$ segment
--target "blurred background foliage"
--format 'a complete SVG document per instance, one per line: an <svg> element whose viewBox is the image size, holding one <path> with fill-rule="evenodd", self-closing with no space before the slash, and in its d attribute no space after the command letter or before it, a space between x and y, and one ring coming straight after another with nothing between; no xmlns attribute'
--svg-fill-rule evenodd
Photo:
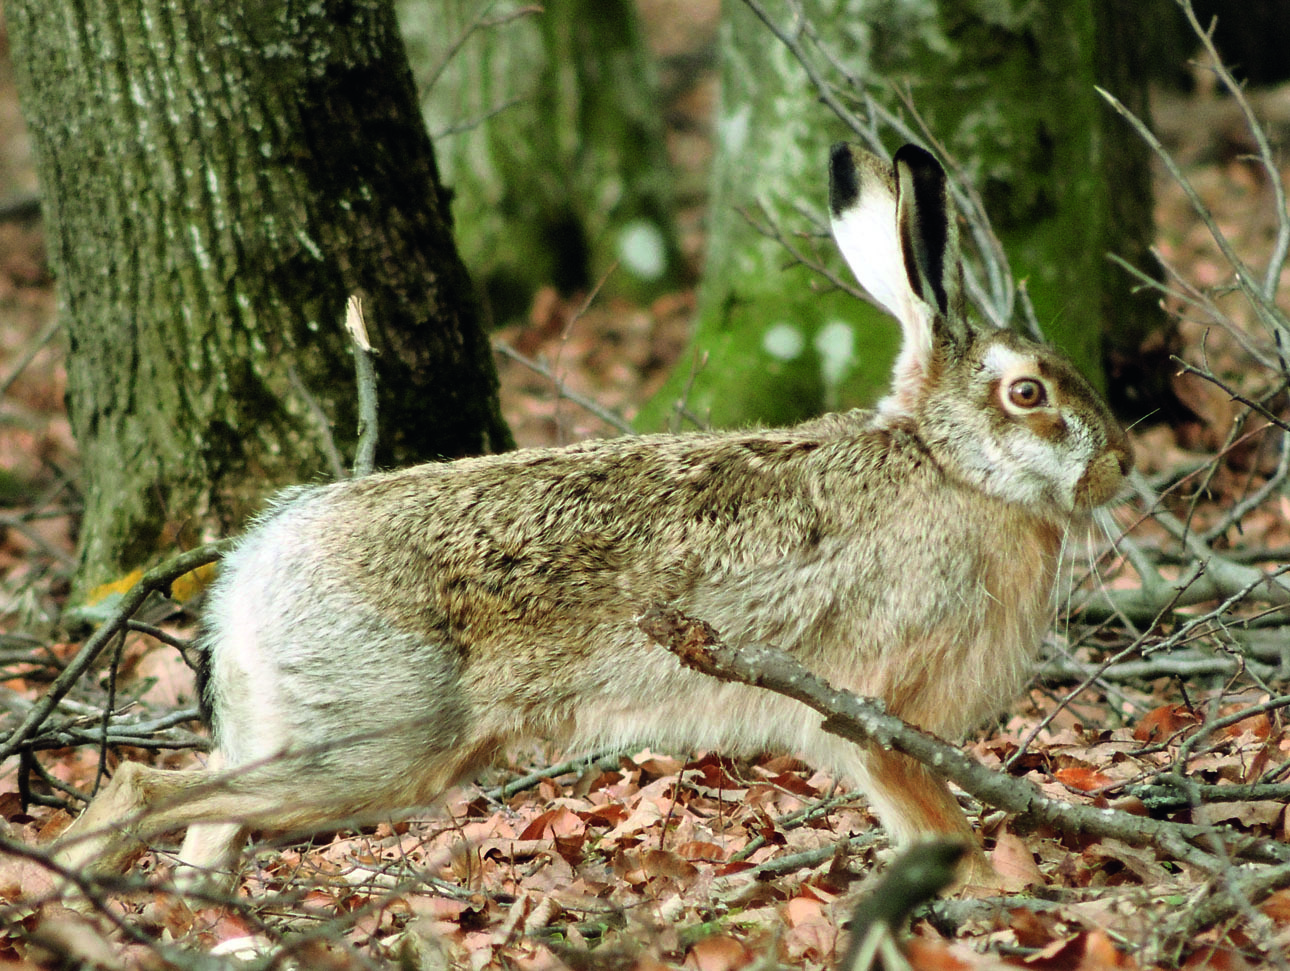
<svg viewBox="0 0 1290 971"><path fill-rule="evenodd" d="M546 284L572 299L592 291L647 301L699 279L689 352L636 421L641 431L678 424L676 402L713 425L792 421L822 410L867 405L882 386L899 335L882 313L833 288L789 256L777 233L843 278L847 273L821 233L827 189L823 163L831 141L853 136L821 101L802 64L742 0L692 4L659 0L559 0L542 8L502 2L482 6L459 0L399 0L398 9L445 182L453 191L457 239L497 326L522 318ZM1045 335L1068 351L1129 420L1172 411L1167 376L1172 339L1154 298L1138 294L1108 252L1152 273L1150 162L1144 146L1094 91L1100 85L1149 118L1148 84L1188 85L1189 32L1171 0L1076 0L1062 5L1018 0L803 0L801 4L766 3L766 19L797 33L818 71L836 81L849 76L854 104L872 99L942 151L977 188ZM715 79L702 253L687 253L682 236L695 173L676 153L677 106L701 74ZM1213 2L1200 8L1203 18L1222 8L1220 40L1259 82L1277 79L1274 37L1286 35L1284 4ZM708 39L698 49L670 50L657 36L691 31Z"/></svg>

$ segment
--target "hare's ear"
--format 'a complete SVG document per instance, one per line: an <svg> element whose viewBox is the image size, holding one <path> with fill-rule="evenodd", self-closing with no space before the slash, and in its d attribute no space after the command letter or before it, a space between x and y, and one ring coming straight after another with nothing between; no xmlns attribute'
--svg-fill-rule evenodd
<svg viewBox="0 0 1290 971"><path fill-rule="evenodd" d="M913 144L907 144L897 151L894 160L897 188L897 222L904 264L911 289L955 330L964 318L961 264L956 211L943 168L929 152Z"/></svg>
<svg viewBox="0 0 1290 971"><path fill-rule="evenodd" d="M841 252L864 289L880 304L904 324L911 294L904 267L896 221L897 189L892 167L868 151L845 143L837 143L832 148L830 158L830 211L833 234Z"/></svg>
<svg viewBox="0 0 1290 971"><path fill-rule="evenodd" d="M859 147L839 143L832 148L830 162L830 205L833 233L842 253L863 287L901 323L905 339L893 373L892 393L879 407L887 415L912 412L944 360L938 351L951 353L969 339L962 306L962 280L955 212L943 169L929 152L910 144L897 151L894 167Z"/></svg>

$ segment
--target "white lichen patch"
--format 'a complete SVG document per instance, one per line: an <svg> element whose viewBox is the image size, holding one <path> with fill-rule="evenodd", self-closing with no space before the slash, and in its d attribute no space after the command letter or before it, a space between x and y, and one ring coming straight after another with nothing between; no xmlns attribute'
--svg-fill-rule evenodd
<svg viewBox="0 0 1290 971"><path fill-rule="evenodd" d="M835 319L824 324L817 332L813 341L813 346L819 356L822 379L828 387L836 387L847 375L855 362L855 335L853 327L847 322Z"/></svg>
<svg viewBox="0 0 1290 971"><path fill-rule="evenodd" d="M625 269L636 278L652 281L660 278L666 270L666 243L663 233L654 223L644 219L630 221L618 234L616 250L619 260Z"/></svg>
<svg viewBox="0 0 1290 971"><path fill-rule="evenodd" d="M763 335L762 348L769 356L781 361L791 361L799 357L805 346L805 338L799 328L786 322L781 322L771 326Z"/></svg>
<svg viewBox="0 0 1290 971"><path fill-rule="evenodd" d="M752 113L752 106L746 104L741 106L732 113L721 118L717 126L717 134L725 152L736 157L742 150L747 141Z"/></svg>

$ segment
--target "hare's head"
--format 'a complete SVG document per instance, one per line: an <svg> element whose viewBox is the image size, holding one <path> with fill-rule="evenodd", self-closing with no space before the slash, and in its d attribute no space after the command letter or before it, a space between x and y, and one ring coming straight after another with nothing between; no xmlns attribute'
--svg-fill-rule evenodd
<svg viewBox="0 0 1290 971"><path fill-rule="evenodd" d="M889 429L905 428L917 435L950 472L991 494L1050 514L1065 515L1102 504L1115 496L1132 463L1130 441L1101 398L1062 353L1009 332L971 322L966 312L956 213L943 168L927 151L910 144L898 150L892 165L856 146L837 144L830 159L830 207L834 237L861 285L903 325L904 343L894 368L891 391L878 405L878 424Z"/></svg>

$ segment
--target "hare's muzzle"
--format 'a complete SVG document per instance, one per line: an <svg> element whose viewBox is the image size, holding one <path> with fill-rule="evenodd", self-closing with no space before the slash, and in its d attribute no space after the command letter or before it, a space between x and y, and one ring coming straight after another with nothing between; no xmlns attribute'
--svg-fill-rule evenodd
<svg viewBox="0 0 1290 971"><path fill-rule="evenodd" d="M1102 505L1115 497L1132 466L1132 456L1126 445L1126 448L1113 448L1103 452L1091 462L1076 487L1075 498L1078 506L1092 508Z"/></svg>

